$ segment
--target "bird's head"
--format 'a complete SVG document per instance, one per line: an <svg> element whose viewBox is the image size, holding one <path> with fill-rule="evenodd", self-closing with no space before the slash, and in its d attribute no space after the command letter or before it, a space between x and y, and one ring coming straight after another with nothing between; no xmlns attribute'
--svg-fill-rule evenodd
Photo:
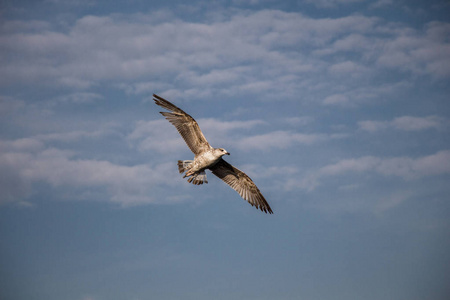
<svg viewBox="0 0 450 300"><path fill-rule="evenodd" d="M217 153L221 156L226 155L230 155L229 151L228 153L224 148L217 148L215 149L216 153Z"/></svg>

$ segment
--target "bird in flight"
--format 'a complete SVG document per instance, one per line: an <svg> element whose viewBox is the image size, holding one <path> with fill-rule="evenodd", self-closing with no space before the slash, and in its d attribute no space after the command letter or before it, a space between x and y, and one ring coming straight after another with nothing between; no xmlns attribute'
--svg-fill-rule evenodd
<svg viewBox="0 0 450 300"><path fill-rule="evenodd" d="M183 178L188 177L188 182L198 185L208 182L206 176L205 170L208 169L232 188L239 193L240 196L258 209L267 213L272 214L273 212L268 203L255 184L246 174L225 161L222 156L231 154L223 148L214 148L209 144L196 121L188 114L181 109L170 102L153 93L153 99L156 104L170 111L171 112L159 112L172 124L173 124L195 156L193 160L178 160L178 168L180 173L185 173Z"/></svg>

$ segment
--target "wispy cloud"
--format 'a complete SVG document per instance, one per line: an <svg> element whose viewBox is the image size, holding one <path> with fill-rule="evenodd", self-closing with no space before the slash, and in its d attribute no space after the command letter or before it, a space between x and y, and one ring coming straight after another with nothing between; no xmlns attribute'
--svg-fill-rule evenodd
<svg viewBox="0 0 450 300"><path fill-rule="evenodd" d="M141 151L145 151L154 150L162 153L175 152L180 151L186 146L183 140L169 122L161 118L161 120L145 121L138 121L133 131L127 136L127 140L134 145Z"/></svg>
<svg viewBox="0 0 450 300"><path fill-rule="evenodd" d="M227 17L202 23L189 22L172 15L170 23L157 12L146 15L85 16L79 19L64 32L59 31L51 24L45 22L31 31L32 23L5 21L0 50L5 59L1 71L2 85L11 85L17 82L62 86L86 89L102 83L112 83L132 93L146 93L158 87L171 96L196 97L200 98L214 95L255 94L264 99L274 95L291 98L298 94L303 85L298 83L307 79L315 82L306 86L312 91L313 86L332 80L338 82L361 77L373 76L390 69L443 78L448 77L450 58L449 44L446 37L450 31L449 24L441 22L430 22L423 30L410 28L399 24L386 24L377 18L358 15L332 19L309 18L299 13L290 13L274 10L264 10L254 12L240 11ZM65 99L73 101L83 101L96 99L95 94L79 93ZM348 91L328 89L328 95L337 94L344 95L357 86L350 86ZM351 60L339 58L349 53L353 53ZM342 1L324 1L324 3L337 3ZM328 100L328 104L339 102Z"/></svg>
<svg viewBox="0 0 450 300"><path fill-rule="evenodd" d="M398 206L409 199L410 198L414 196L414 192L408 190L406 191L399 191L394 193L394 194L386 196L380 199L377 202L375 206L374 211L377 213L382 213L388 210Z"/></svg>
<svg viewBox="0 0 450 300"><path fill-rule="evenodd" d="M450 173L450 150L443 150L431 155L417 158L407 157L402 157L384 158L372 156L367 156L358 158L341 160L336 163L324 166L308 175L301 180L293 180L287 184L292 188L296 187L310 191L314 190L320 184L321 180L328 177L332 177L350 173L364 173L369 172L378 174L384 176L389 176L398 177L407 180L416 180L424 177L441 175Z"/></svg>
<svg viewBox="0 0 450 300"><path fill-rule="evenodd" d="M324 97L322 104L328 106L350 107L354 108L362 105L366 105L372 102L379 101L385 98L389 98L398 93L411 87L411 83L407 81L399 81L392 83L386 83L378 86L370 85L364 85L356 87L346 88L342 88L336 93L332 93ZM349 83L350 87L353 83ZM356 82L360 82L357 79Z"/></svg>
<svg viewBox="0 0 450 300"><path fill-rule="evenodd" d="M308 134L282 130L272 131L260 134L253 133L250 129L260 126L264 126L267 122L260 120L236 121L220 121L216 119L208 118L210 119L199 119L198 121L205 136L212 145L218 147L225 147L226 144L244 151L250 151L254 150L263 151L270 151L274 149L285 149L299 144L310 145L336 137L323 134ZM178 152L186 148L185 143L172 126L165 120L156 120L152 121L141 121L137 122L136 127L127 137L128 141L137 146L139 150L144 151L155 150L161 153ZM219 142L220 140L221 145L214 145ZM295 119L297 124L299 120Z"/></svg>
<svg viewBox="0 0 450 300"><path fill-rule="evenodd" d="M153 197L155 186L170 185L170 180L172 168L172 164L161 163L156 165L141 164L129 166L116 164L105 160L83 159L77 158L73 151L62 150L46 146L42 141L31 138L0 142L0 174L7 174L8 181L2 181L2 190L1 203L26 199L33 192L33 186L37 184L47 184L55 188L73 188L81 192L76 196L82 198L97 189L105 189L107 198L102 200L109 200L124 205L130 205L142 203L166 202Z"/></svg>
<svg viewBox="0 0 450 300"><path fill-rule="evenodd" d="M431 22L425 28L425 32L417 32L408 28L399 28L393 39L389 40L384 46L384 50L377 59L377 64L381 66L405 71L409 71L419 75L426 74L430 74L436 77L448 77L450 74L450 43L443 38L450 33L450 24L441 22Z"/></svg>
<svg viewBox="0 0 450 300"><path fill-rule="evenodd" d="M442 117L434 116L421 117L405 116L395 118L391 121L362 121L358 122L359 128L365 131L374 132L382 130L391 129L401 130L408 131L417 131L431 129L443 129L448 126L448 121Z"/></svg>
<svg viewBox="0 0 450 300"><path fill-rule="evenodd" d="M293 146L297 144L301 144L310 145L317 142L322 141L327 139L326 135L318 134L306 134L287 131L273 131L268 133L249 136L242 138L235 142L234 143L237 147L243 150L249 151L254 150L259 150L268 151L274 149L285 149L289 147Z"/></svg>
<svg viewBox="0 0 450 300"><path fill-rule="evenodd" d="M127 137L128 141L136 145L140 151L155 150L161 153L178 152L187 149L183 140L172 125L161 117L161 120L145 121L138 121L135 128ZM230 135L237 130L246 130L265 124L265 122L261 120L235 121L221 121L211 118L206 119L198 119L198 122L205 136L210 143L214 141L222 140L224 144L232 143Z"/></svg>
<svg viewBox="0 0 450 300"><path fill-rule="evenodd" d="M104 98L102 95L96 93L82 92L76 92L78 93L73 93L57 97L54 100L55 103L60 102L65 102L73 103L77 104L90 103L100 100Z"/></svg>
<svg viewBox="0 0 450 300"><path fill-rule="evenodd" d="M313 0L306 0L305 2L312 4L320 8L335 8L339 6L340 5L346 5L356 3L364 1L362 0L319 0L315 1Z"/></svg>
<svg viewBox="0 0 450 300"><path fill-rule="evenodd" d="M328 96L323 100L323 104L326 105L335 105L344 106L351 105L351 103L349 97L345 95L341 94L335 94Z"/></svg>
<svg viewBox="0 0 450 300"><path fill-rule="evenodd" d="M117 87L132 97L144 97L153 92L159 92L171 99L193 98L202 100L214 97L225 99L238 95L242 99L257 99L261 101L316 101L328 110L331 106L354 107L413 88L415 79L425 77L441 82L450 76L448 65L450 61L448 36L450 25L444 22L431 22L418 29L401 23L390 23L379 17L370 17L359 14L332 18L312 18L300 13L266 9L257 11L234 9L219 16L191 21L171 11L157 11L146 14L121 14L80 17L62 30L52 23L43 21L3 21L0 42L0 53L3 59L0 71L0 85L13 88L18 84L65 90L66 94L51 97L45 104L75 105L100 104L106 98L101 92L101 87ZM119 136L113 129L99 126L94 130L76 129L52 133L48 126L45 132L31 134L29 139L15 139L2 156L2 166L9 170L14 168L17 180L21 179L26 192L37 181L59 186L75 183L88 187L88 181L79 177L83 170L98 174L90 178L91 185L108 189L110 195L126 194L123 182L139 176L149 178L147 184L163 182L151 175L158 164L121 165L107 160L75 155L58 147L57 142L73 143L85 139L95 139L109 135ZM313 117L298 117L294 111L286 121L291 127L274 126L263 118L250 120L224 121L217 118L199 119L200 126L211 143L216 139L240 150L265 152L287 150L298 145L314 146L340 137L326 132L303 131L298 126L310 125ZM421 159L411 157L381 158L375 154L326 166L305 179L303 188L315 187L323 178L346 172L372 172L405 178L415 178L427 172L419 167ZM188 150L176 131L169 123L162 119L137 122L131 132L119 135L133 149L141 153L172 153ZM410 131L445 128L448 120L436 116L404 116L386 121L364 120L358 123L360 130L375 132L390 129ZM3 96L0 100L0 113L5 116L29 106L28 99L22 101ZM72 171L53 176L33 162ZM350 1L318 1L317 5L344 5ZM147 189L133 194L144 202ZM127 182L138 191L141 180ZM25 120L23 126L36 127L34 120ZM403 75L383 80L384 76L393 72ZM99 174L116 173L116 177L101 177ZM391 1L379 1L380 6ZM51 150L53 158L47 157Z"/></svg>
<svg viewBox="0 0 450 300"><path fill-rule="evenodd" d="M107 128L100 129L91 131L76 130L76 131L61 132L42 134L37 135L32 138L41 141L45 141L68 142L78 142L83 139L98 139L105 136L112 135L118 136L117 133Z"/></svg>
<svg viewBox="0 0 450 300"><path fill-rule="evenodd" d="M372 9L376 9L385 8L393 5L394 3L394 1L392 0L379 0L375 2L369 5L371 6L368 6Z"/></svg>

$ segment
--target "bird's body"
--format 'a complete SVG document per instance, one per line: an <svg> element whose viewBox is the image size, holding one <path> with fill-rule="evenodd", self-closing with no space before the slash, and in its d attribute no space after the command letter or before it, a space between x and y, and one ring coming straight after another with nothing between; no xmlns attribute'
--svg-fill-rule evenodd
<svg viewBox="0 0 450 300"><path fill-rule="evenodd" d="M213 148L207 141L200 129L197 123L192 117L176 106L159 96L154 94L154 103L172 112L161 112L162 115L174 125L188 146L195 155L194 160L178 160L178 168L180 173L185 173L184 177L189 177L188 182L199 185L207 182L205 170L208 169L215 175L221 179L236 191L253 206L260 209L265 212L273 213L269 205L259 190L251 179L243 172L223 160L222 156L231 154L222 148Z"/></svg>
<svg viewBox="0 0 450 300"><path fill-rule="evenodd" d="M229 153L225 151L222 147L217 149L213 148L212 149L201 153L198 155L196 155L192 164L188 169L190 171L187 171L186 176L190 176L202 171L203 171L208 168L212 167L220 160L223 155L229 155Z"/></svg>

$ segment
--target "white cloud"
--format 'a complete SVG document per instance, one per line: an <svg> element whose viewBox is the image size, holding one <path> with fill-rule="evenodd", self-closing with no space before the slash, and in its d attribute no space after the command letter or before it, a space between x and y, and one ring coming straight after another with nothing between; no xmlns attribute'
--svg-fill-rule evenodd
<svg viewBox="0 0 450 300"><path fill-rule="evenodd" d="M266 129L268 122L261 120L233 121L222 121L212 118L198 119L197 121L203 133L210 144L214 147L235 147L243 151L250 151L254 150L263 151L270 151L274 149L286 149L300 144L305 145L311 145L331 139L338 139L347 136L337 135L331 135L319 133L303 133L286 130L278 130L261 133L254 132L260 132L262 128ZM184 151L188 149L185 143L176 130L170 123L161 118L161 120L143 121L137 122L134 130L127 136L127 140L141 151L149 151L153 150L162 153L172 153ZM281 121L297 125L302 124L307 124L313 120L309 117L299 117Z"/></svg>
<svg viewBox="0 0 450 300"><path fill-rule="evenodd" d="M287 123L293 126L304 126L309 124L313 122L314 121L314 117L308 116L303 116L299 117L295 117L283 118L282 121Z"/></svg>
<svg viewBox="0 0 450 300"><path fill-rule="evenodd" d="M102 95L95 93L82 92L78 92L76 93L69 94L61 96L60 96L54 99L55 102L68 102L80 104L87 103L91 103L100 100L104 98Z"/></svg>
<svg viewBox="0 0 450 300"><path fill-rule="evenodd" d="M175 128L167 121L161 117L161 120L145 121L138 121L134 130L127 136L127 140L131 143L136 145L139 151L145 151L154 150L163 153L182 151L185 147L187 147L182 139L178 134Z"/></svg>
<svg viewBox="0 0 450 300"><path fill-rule="evenodd" d="M340 94L336 94L328 96L323 100L323 104L326 105L334 105L347 106L351 104L350 100L348 97L348 96Z"/></svg>
<svg viewBox="0 0 450 300"><path fill-rule="evenodd" d="M268 133L250 136L242 138L234 142L235 145L242 150L250 151L253 150L264 150L281 149L285 149L292 146L297 144L301 144L310 145L328 138L324 135L320 134L306 134L287 131L274 131Z"/></svg>
<svg viewBox="0 0 450 300"><path fill-rule="evenodd" d="M155 150L161 153L178 152L188 149L185 143L174 127L167 121L161 117L161 120L145 121L138 121L135 128L127 137L128 141L136 145L140 151L144 151ZM214 142L219 140L224 144L232 144L231 132L238 130L247 130L266 123L261 120L235 121L220 121L216 119L209 118L207 119L198 119L197 121L208 142L212 143L212 146L221 147L226 145L214 145Z"/></svg>
<svg viewBox="0 0 450 300"><path fill-rule="evenodd" d="M339 6L340 5L354 4L355 3L362 2L365 0L306 0L305 2L312 4L320 8L335 8Z"/></svg>
<svg viewBox="0 0 450 300"><path fill-rule="evenodd" d="M360 129L371 132L374 132L387 129L392 129L408 131L417 131L431 129L435 129L439 130L444 128L449 125L446 119L436 116L419 117L407 116L403 116L395 118L391 121L370 121L372 120L362 121L358 122Z"/></svg>
<svg viewBox="0 0 450 300"><path fill-rule="evenodd" d="M266 2L272 1L274 0L232 0L233 4L242 5L257 5Z"/></svg>
<svg viewBox="0 0 450 300"><path fill-rule="evenodd" d="M387 129L389 125L389 123L388 122L378 121L373 121L367 120L369 121L362 121L358 122L358 125L360 129L371 132L375 132L380 130Z"/></svg>
<svg viewBox="0 0 450 300"><path fill-rule="evenodd" d="M346 62L342 62L334 64L329 67L329 71L332 75L337 76L347 76L356 77L361 75L362 73L367 71L367 68L366 68L351 61L344 61Z"/></svg>
<svg viewBox="0 0 450 300"><path fill-rule="evenodd" d="M384 84L377 86L352 86L352 83L360 81L354 80L350 77L349 86L348 88L339 86L336 88L338 92L325 97L322 103L325 105L332 105L346 107L356 107L357 105L366 104L376 101L378 102L383 101L384 98L388 98L395 94L405 90L411 88L412 84L405 81Z"/></svg>
<svg viewBox="0 0 450 300"><path fill-rule="evenodd" d="M78 192L73 195L82 198L93 190L100 189L106 190L106 199L124 205L131 205L139 203L147 203L164 202L168 200L156 199L153 190L158 187L172 184L171 174L174 169L173 164L161 163L151 166L147 164L140 164L131 166L115 164L104 160L82 159L76 158L75 153L54 148L48 148L39 140L31 138L0 142L0 171L1 177L7 179L1 181L2 194L0 203L13 202L18 202L27 198L32 194L34 185L44 183L56 188L73 188Z"/></svg>
<svg viewBox="0 0 450 300"><path fill-rule="evenodd" d="M95 0L44 0L44 2L53 3L51 4L59 5L78 6L90 6L95 4Z"/></svg>
<svg viewBox="0 0 450 300"><path fill-rule="evenodd" d="M450 34L450 24L441 22L431 22L425 28L425 32L419 32L409 28L400 28L390 32L394 38L384 41L383 50L377 59L377 64L384 67L393 68L405 71L409 71L419 75L430 74L435 77L440 78L448 77L450 74L450 44L446 37Z"/></svg>
<svg viewBox="0 0 450 300"><path fill-rule="evenodd" d="M405 157L383 158L371 156L367 156L359 158L341 160L336 163L325 166L310 174L299 181L293 180L287 184L291 188L299 188L311 191L317 187L322 179L329 177L338 176L349 173L361 173L370 172L385 176L392 176L401 178L405 180L415 180L430 176L436 176L446 174L450 174L450 150L443 150L431 155L417 158Z"/></svg>
<svg viewBox="0 0 450 300"><path fill-rule="evenodd" d="M444 120L441 118L434 116L429 116L423 118L419 117L404 116L396 118L391 122L396 129L408 131L414 131L427 129L431 128L438 129L443 126Z"/></svg>
<svg viewBox="0 0 450 300"><path fill-rule="evenodd" d="M379 0L369 5L369 8L374 9L386 8L390 6L394 5L394 1L392 0Z"/></svg>
<svg viewBox="0 0 450 300"><path fill-rule="evenodd" d="M41 141L35 138L20 138L22 139L17 139L13 141L8 141L0 140L0 151L5 153L6 152L26 152L30 151L32 152L40 150L44 148L44 143Z"/></svg>
<svg viewBox="0 0 450 300"><path fill-rule="evenodd" d="M435 154L415 159L407 157L402 157L386 159L380 162L376 169L376 171L384 175L394 176L398 176L408 180L411 179L416 179L429 176L433 176L450 173L450 151L444 150L445 151L440 151Z"/></svg>
<svg viewBox="0 0 450 300"><path fill-rule="evenodd" d="M83 300L95 300L98 298L91 296L93 295L87 295L82 298L80 299ZM51 0L53 1L55 0ZM56 0L58 1L60 0Z"/></svg>
<svg viewBox="0 0 450 300"><path fill-rule="evenodd" d="M390 195L386 196L380 199L379 200L376 204L374 209L376 213L382 213L388 210L398 206L402 203L403 203L413 196L415 194L411 191L400 191Z"/></svg>
<svg viewBox="0 0 450 300"><path fill-rule="evenodd" d="M78 130L80 131L74 131L59 133L52 133L36 135L35 138L44 141L55 141L70 142L79 141L80 139L87 138L97 138L101 136L105 135L105 132L101 130L93 131L84 131Z"/></svg>
<svg viewBox="0 0 450 300"><path fill-rule="evenodd" d="M228 17L202 23L188 22L166 13L162 19L160 11L149 14L99 16L86 16L79 19L65 32L59 32L46 23L30 31L31 22L5 22L3 35L0 39L0 52L5 59L0 75L3 85L9 85L19 82L57 86L71 86L82 90L104 82L116 84L131 93L146 93L158 89L172 95L207 97L212 95L257 94L263 99L276 95L280 97L296 97L305 84L308 88L328 81L327 72L337 80L345 80L343 73L357 76L373 74L385 68L393 68L440 77L447 76L449 57L445 37L448 32L448 23L432 22L422 31L395 24L384 25L381 19L356 15L340 18L313 19L298 13L290 13L274 10L265 10L253 12L237 10ZM353 51L352 60L336 61L332 55L343 54ZM89 94L74 94L72 100L96 100Z"/></svg>
<svg viewBox="0 0 450 300"><path fill-rule="evenodd" d="M132 205L142 203L166 203L180 200L176 193L167 193L163 199L155 197L160 189L170 189L169 186L178 183L168 179L176 175L177 171L173 162L148 164L122 165L105 160L81 158L76 151L64 150L49 146L50 142L75 142L85 138L97 138L109 133L107 129L95 131L75 131L63 133L40 134L33 137L6 141L0 141L0 175L8 179L1 182L2 195L0 203L25 201L34 193L36 185L44 184L49 186L54 190L54 194L58 195L58 191L73 190L65 195L79 199L90 199L99 198L124 205ZM311 144L326 139L325 135L305 134L286 131L277 131L256 135L250 132L259 126L264 126L265 122L260 120L238 121L219 121L215 119L199 119L200 124L207 128L208 134L224 143L218 146L230 145L243 150L282 149L299 144ZM182 139L170 123L163 119L151 121L138 121L134 130L127 137L128 142L144 152L156 151L167 154L176 152L189 151ZM270 168L263 172L258 172L258 176L296 172L291 168Z"/></svg>
<svg viewBox="0 0 450 300"><path fill-rule="evenodd" d="M202 127L209 128L207 129L216 133L220 132L224 132L224 133L229 131L234 130L248 129L267 124L265 121L259 120L237 121L218 121L217 119L210 118L206 119L200 119L198 124L202 123Z"/></svg>
<svg viewBox="0 0 450 300"><path fill-rule="evenodd" d="M340 36L329 46L316 49L312 52L319 56L324 56L348 53L357 61L347 62L342 62L330 67L330 71L351 71L357 70L365 74L370 71L387 69L396 70L403 72L410 72L417 75L430 75L436 78L445 78L449 76L450 52L450 44L446 38L450 31L450 24L442 22L431 22L424 26L423 30L417 30L398 24L383 23L379 20L365 30L360 32L350 30L346 35Z"/></svg>
<svg viewBox="0 0 450 300"><path fill-rule="evenodd" d="M366 51L371 47L372 41L367 37L360 33L350 33L350 34L338 39L332 44L327 47L320 49L314 50L313 54L320 56L329 55L341 52L357 52Z"/></svg>

